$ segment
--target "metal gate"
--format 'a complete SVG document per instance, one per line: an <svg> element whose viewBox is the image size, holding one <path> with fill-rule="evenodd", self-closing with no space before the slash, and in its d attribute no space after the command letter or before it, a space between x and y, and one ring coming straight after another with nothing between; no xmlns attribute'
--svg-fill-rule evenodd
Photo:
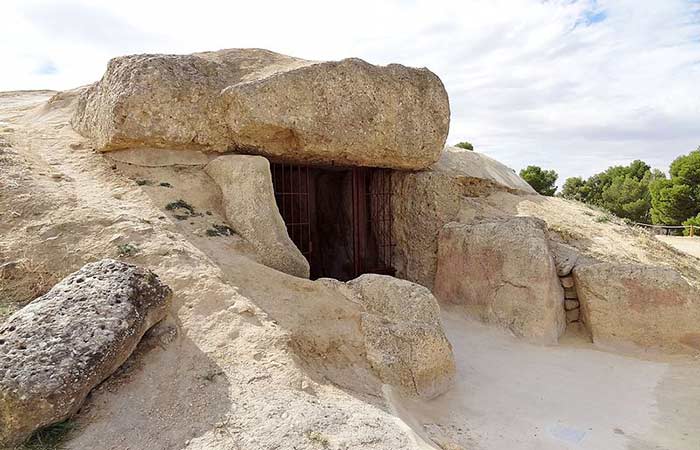
<svg viewBox="0 0 700 450"><path fill-rule="evenodd" d="M393 263L393 255L394 245L391 232L393 221L391 201L392 197L391 170L354 167L341 170L346 174L351 170L352 180L352 202L349 206L352 210L350 228L352 232L352 278L367 273L394 274ZM271 168L275 197L279 211L286 225L290 238L312 265L314 244L325 238L314 234L316 215L315 174L324 171L324 167L313 167L283 163L272 163ZM338 168L333 169L338 172Z"/></svg>
<svg viewBox="0 0 700 450"><path fill-rule="evenodd" d="M394 274L393 263L393 248L392 229L393 217L391 209L392 194L391 189L391 172L385 169L353 168L353 215L355 276L366 273Z"/></svg>
<svg viewBox="0 0 700 450"><path fill-rule="evenodd" d="M309 167L305 166L276 163L272 163L271 170L275 198L278 208L287 228L288 234L301 253L308 259L312 251L309 191L310 193Z"/></svg>

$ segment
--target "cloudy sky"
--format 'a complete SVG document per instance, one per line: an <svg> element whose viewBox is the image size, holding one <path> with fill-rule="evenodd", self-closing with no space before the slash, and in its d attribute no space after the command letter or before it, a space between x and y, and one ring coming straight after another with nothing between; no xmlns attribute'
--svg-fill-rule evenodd
<svg viewBox="0 0 700 450"><path fill-rule="evenodd" d="M309 59L323 60L357 56L376 64L399 63L430 68L442 78L450 97L453 112L449 143L469 140L480 150L518 170L530 163L556 169L561 177L589 175L610 166L640 159L665 170L672 159L700 146L700 0L438 0L266 1L176 1L172 0L66 1L2 0L0 90L74 87L99 79L110 57L131 53L156 52L179 53L235 47L260 47Z"/></svg>

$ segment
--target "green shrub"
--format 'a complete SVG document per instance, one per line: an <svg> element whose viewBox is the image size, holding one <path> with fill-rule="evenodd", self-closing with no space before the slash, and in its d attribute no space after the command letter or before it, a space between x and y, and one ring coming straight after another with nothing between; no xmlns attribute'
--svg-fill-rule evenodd
<svg viewBox="0 0 700 450"><path fill-rule="evenodd" d="M119 257L127 257L132 256L138 252L138 248L133 244L127 243L123 243L125 244L120 244L117 246L118 254Z"/></svg>

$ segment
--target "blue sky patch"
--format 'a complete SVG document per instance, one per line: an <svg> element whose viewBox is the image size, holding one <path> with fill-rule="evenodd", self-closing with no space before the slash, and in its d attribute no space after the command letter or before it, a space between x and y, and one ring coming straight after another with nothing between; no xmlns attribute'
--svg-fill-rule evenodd
<svg viewBox="0 0 700 450"><path fill-rule="evenodd" d="M602 10L598 11L586 11L584 14L584 22L588 25L598 23L604 21L607 17L607 13Z"/></svg>
<svg viewBox="0 0 700 450"><path fill-rule="evenodd" d="M53 61L49 60L45 60L38 66L34 73L40 75L50 75L54 74L58 72L58 68Z"/></svg>

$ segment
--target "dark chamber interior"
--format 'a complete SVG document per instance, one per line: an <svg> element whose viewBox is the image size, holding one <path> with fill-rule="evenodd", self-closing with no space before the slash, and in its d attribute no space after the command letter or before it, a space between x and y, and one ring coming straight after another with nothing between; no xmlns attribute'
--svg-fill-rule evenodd
<svg viewBox="0 0 700 450"><path fill-rule="evenodd" d="M357 167L321 167L271 163L271 169L276 201L287 228L290 237L310 263L311 279L326 277L348 280L365 273L393 274L392 262L393 246L391 234L392 221L391 208L391 175L389 170Z"/></svg>

